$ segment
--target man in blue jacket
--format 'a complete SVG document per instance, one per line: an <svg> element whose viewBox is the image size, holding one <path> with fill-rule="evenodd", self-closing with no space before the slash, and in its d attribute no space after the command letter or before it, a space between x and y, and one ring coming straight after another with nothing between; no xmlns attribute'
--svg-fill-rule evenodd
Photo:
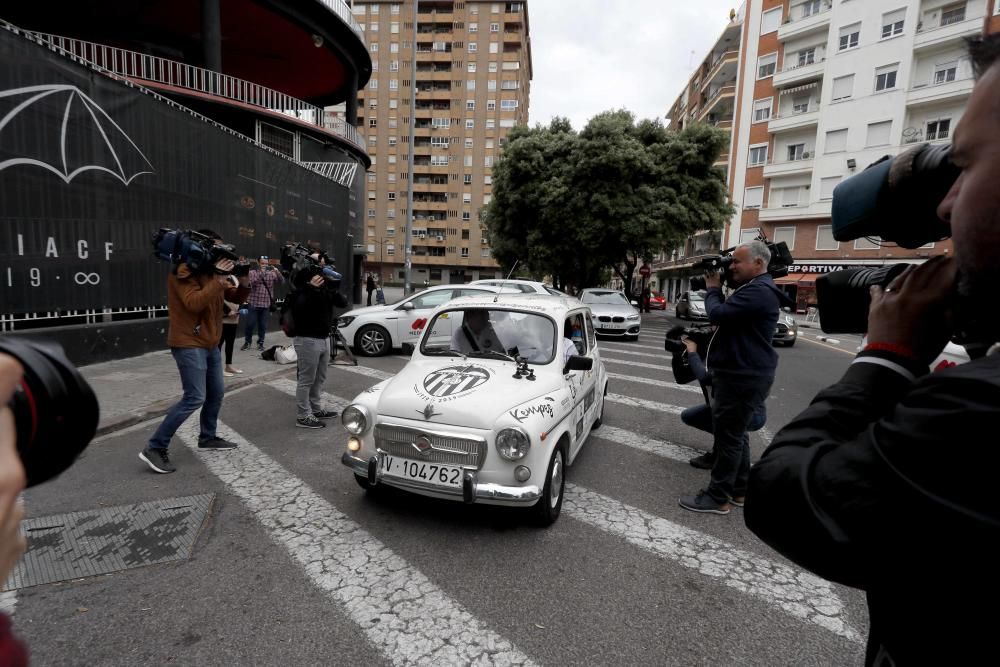
<svg viewBox="0 0 1000 667"><path fill-rule="evenodd" d="M734 283L739 285L727 299L722 294L720 276L716 273L706 274L706 309L710 322L718 326L708 346L706 364L713 386L712 418L716 458L708 487L694 495L681 497L678 504L686 510L727 515L733 505L742 506L746 493L750 468L750 452L747 431L753 415L761 409L773 382L778 359L771 342L776 329L780 307L787 299L775 285L767 270L771 253L762 241L754 241L739 246L733 253L731 269Z"/></svg>

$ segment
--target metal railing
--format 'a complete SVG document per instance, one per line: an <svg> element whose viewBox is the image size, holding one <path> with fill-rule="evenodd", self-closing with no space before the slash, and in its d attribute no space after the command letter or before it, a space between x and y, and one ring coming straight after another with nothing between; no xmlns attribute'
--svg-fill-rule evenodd
<svg viewBox="0 0 1000 667"><path fill-rule="evenodd" d="M364 33L360 25L352 13L350 8L344 0L320 0L320 2L339 17L343 21L349 25L364 44L365 42Z"/></svg>
<svg viewBox="0 0 1000 667"><path fill-rule="evenodd" d="M829 12L832 8L832 2L825 0L817 11L812 12L805 14L800 11L795 12L799 15L794 17L790 15L784 21L785 25L798 22L804 20ZM800 8L804 9L803 5L808 5L813 3L807 2L791 6L790 11Z"/></svg>
<svg viewBox="0 0 1000 667"><path fill-rule="evenodd" d="M820 56L811 61L800 64L796 61L791 64L785 65L781 70L782 73L788 72L818 64L825 62L825 56Z"/></svg>
<svg viewBox="0 0 1000 667"><path fill-rule="evenodd" d="M26 35L41 43L55 48L74 58L116 75L188 89L231 100L287 116L330 131L366 151L366 143L355 127L338 118L325 120L323 109L275 90L241 79L184 63L142 53L66 37L24 30Z"/></svg>

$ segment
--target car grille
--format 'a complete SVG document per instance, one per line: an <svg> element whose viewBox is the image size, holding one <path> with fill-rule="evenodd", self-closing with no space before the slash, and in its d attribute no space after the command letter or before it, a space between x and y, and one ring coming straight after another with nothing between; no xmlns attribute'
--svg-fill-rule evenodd
<svg viewBox="0 0 1000 667"><path fill-rule="evenodd" d="M620 323L625 321L625 318L622 316L599 316L598 319L601 322L611 322Z"/></svg>
<svg viewBox="0 0 1000 667"><path fill-rule="evenodd" d="M777 326L776 335L785 335L788 331L788 326L780 322Z"/></svg>
<svg viewBox="0 0 1000 667"><path fill-rule="evenodd" d="M406 427L380 424L375 427L375 442L378 449L394 456L426 462L451 464L481 468L485 462L488 444L482 439L467 438L451 434L420 430ZM420 453L412 444L419 436L426 436L431 442L433 448L426 453Z"/></svg>

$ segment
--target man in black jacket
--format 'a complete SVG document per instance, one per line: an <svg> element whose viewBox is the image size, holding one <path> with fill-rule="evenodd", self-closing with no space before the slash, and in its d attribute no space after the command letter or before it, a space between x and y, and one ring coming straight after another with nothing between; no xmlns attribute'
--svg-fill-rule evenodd
<svg viewBox="0 0 1000 667"><path fill-rule="evenodd" d="M780 553L828 579L867 591L870 624L867 665L975 664L995 653L996 603L1000 596L995 560L1000 537L996 476L1000 467L1000 343L1000 322L995 295L1000 244L1000 36L991 35L970 45L979 78L954 136L952 159L962 173L938 209L939 216L951 224L955 258L938 257L900 275L884 291L873 287L867 344L841 380L818 394L809 407L780 431L752 472L746 510L747 526ZM952 333L950 313L957 273L958 292L975 304L978 316L986 319L981 339L989 351L970 362L929 374L928 368Z"/></svg>
<svg viewBox="0 0 1000 667"><path fill-rule="evenodd" d="M330 356L330 336L333 319L334 293L326 284L322 275L311 275L303 269L293 278L294 292L288 296L295 330L294 346L297 358L297 427L317 429L325 427L324 420L334 417L338 412L324 409L322 403L322 392L326 377L326 371ZM315 254L314 259L321 263L321 255Z"/></svg>
<svg viewBox="0 0 1000 667"><path fill-rule="evenodd" d="M727 515L733 505L742 506L746 492L750 463L748 427L754 414L761 410L773 382L778 359L771 342L775 332L780 307L786 299L767 271L771 253L762 241L755 241L738 246L733 253L731 269L733 279L739 286L727 299L722 296L720 275L712 273L706 275L706 309L710 322L718 326L708 346L706 365L711 376L713 389L712 416L715 458L708 487L694 495L681 497L678 504L686 510Z"/></svg>

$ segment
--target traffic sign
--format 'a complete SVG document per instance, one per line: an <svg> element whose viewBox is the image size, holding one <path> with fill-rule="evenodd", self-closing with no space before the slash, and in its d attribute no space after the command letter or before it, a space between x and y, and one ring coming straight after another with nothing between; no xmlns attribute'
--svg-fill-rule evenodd
<svg viewBox="0 0 1000 667"><path fill-rule="evenodd" d="M651 271L649 266L645 264L640 267L638 271L641 276L646 276L650 275Z"/></svg>

